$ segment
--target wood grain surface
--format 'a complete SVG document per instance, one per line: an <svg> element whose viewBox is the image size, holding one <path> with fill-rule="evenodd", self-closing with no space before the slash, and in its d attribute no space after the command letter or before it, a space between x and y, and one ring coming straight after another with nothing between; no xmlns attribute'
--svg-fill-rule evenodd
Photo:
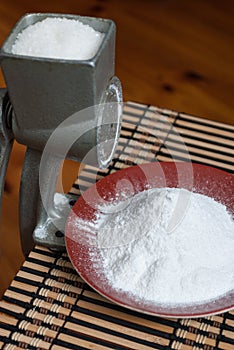
<svg viewBox="0 0 234 350"><path fill-rule="evenodd" d="M18 19L27 12L44 12L67 13L109 18L113 19L117 26L116 61L116 74L122 82L125 101L131 100L185 112L227 123L234 124L234 51L233 47L234 29L234 2L230 0L198 0L194 1L180 0L148 0L144 1L134 0L89 0L45 1L35 2L27 0L18 1L8 0L0 0L0 46ZM17 144L14 148L6 179L0 241L0 293L4 290L9 284L23 260L20 250L17 213L18 189L24 151L24 147ZM69 187L77 171L77 164L69 162L63 182ZM4 80L0 75L0 86L4 88Z"/></svg>

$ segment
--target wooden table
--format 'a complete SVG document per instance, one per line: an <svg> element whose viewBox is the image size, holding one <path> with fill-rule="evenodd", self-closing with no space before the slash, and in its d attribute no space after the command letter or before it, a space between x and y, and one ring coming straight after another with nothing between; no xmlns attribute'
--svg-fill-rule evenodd
<svg viewBox="0 0 234 350"><path fill-rule="evenodd" d="M125 101L132 100L186 112L225 122L233 123L234 103L233 99L234 81L234 51L233 47L234 27L233 23L234 11L234 2L230 0L198 0L194 1L180 0L144 0L127 0L123 1L115 0L70 0L66 1L56 0L35 2L29 1L1 0L0 7L0 45L18 19L27 12L44 12L67 13L104 17L113 19L117 26L116 61L116 72L123 84L124 97Z"/></svg>
<svg viewBox="0 0 234 350"><path fill-rule="evenodd" d="M22 266L0 302L0 349L8 350L12 349L51 349L55 350L70 349L137 349L141 350L154 349L171 349L190 350L199 349L214 350L219 349L232 350L234 346L234 310L219 315L194 319L168 319L145 315L120 307L102 297L85 284L75 271L66 254L56 254L46 249L36 246ZM210 165L234 174L234 126L151 106L129 102L125 105L122 131L118 147L112 163L108 169L97 173L95 169L89 166L82 172L78 182L74 183L71 192L80 195L80 186L84 189L91 185L95 175L99 179L113 172L130 165L153 161L186 161L191 160L198 163Z"/></svg>

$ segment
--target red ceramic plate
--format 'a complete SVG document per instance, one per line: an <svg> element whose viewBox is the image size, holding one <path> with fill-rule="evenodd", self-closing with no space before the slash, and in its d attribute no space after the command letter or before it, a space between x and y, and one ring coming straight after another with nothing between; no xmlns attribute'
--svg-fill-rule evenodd
<svg viewBox="0 0 234 350"><path fill-rule="evenodd" d="M168 187L183 188L212 197L226 206L230 213L234 215L234 175L212 167L192 163L176 162L178 163L170 162L160 163L156 162L127 168L116 172L104 178L84 192L75 205L68 218L66 229L66 245L68 254L72 263L79 274L91 287L104 296L114 302L124 307L129 308L144 313L167 317L200 317L220 313L234 308L234 290L230 291L224 296L219 297L207 303L185 304L167 306L146 301L140 301L126 293L120 290L116 290L111 286L106 277L102 268L100 250L86 239L90 234L85 228L81 230L77 228L77 217L90 222L98 215L98 206L104 202L102 201L111 202L115 197L120 199L124 192L124 198L132 196L146 189Z"/></svg>

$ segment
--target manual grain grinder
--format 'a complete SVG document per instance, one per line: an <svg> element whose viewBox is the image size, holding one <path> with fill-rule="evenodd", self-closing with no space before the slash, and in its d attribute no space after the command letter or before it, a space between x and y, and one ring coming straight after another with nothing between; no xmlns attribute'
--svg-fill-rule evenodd
<svg viewBox="0 0 234 350"><path fill-rule="evenodd" d="M19 20L5 41L0 51L1 65L7 88L0 90L0 141L1 145L0 162L0 201L3 191L6 171L12 145L14 139L27 147L22 173L19 204L20 229L23 254L27 255L35 243L57 250L65 249L64 236L56 233L64 231L66 219L70 209L69 202L71 198L67 195L62 195L64 199L55 205L55 188L61 162L65 157L81 162L85 157L90 164L106 168L112 159L119 136L122 110L122 94L121 85L118 78L114 76L115 40L115 24L110 20L70 15L54 14L26 14ZM100 32L104 33L104 38L98 51L92 59L86 60L66 60L50 58L44 58L12 54L11 49L18 34L25 28L48 17L65 18L78 20L89 25ZM43 158L43 170L41 167Z"/></svg>

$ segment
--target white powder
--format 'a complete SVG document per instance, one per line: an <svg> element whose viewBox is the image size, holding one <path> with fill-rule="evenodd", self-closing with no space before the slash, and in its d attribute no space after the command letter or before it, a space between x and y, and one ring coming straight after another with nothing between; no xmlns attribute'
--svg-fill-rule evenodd
<svg viewBox="0 0 234 350"><path fill-rule="evenodd" d="M101 215L89 230L97 233L96 242L100 248L102 259L102 267L109 282L115 289L131 293L137 298L160 303L173 304L202 302L216 298L234 289L234 220L227 211L225 206L206 196L180 189L165 189L152 189L135 195L131 201L107 205L100 207Z"/></svg>
<svg viewBox="0 0 234 350"><path fill-rule="evenodd" d="M84 60L92 58L96 53L104 38L104 34L99 32L77 20L62 18L47 18L27 27L22 32L17 35L17 39L12 47L12 53L22 55L27 55L31 56L52 58L65 59Z"/></svg>

